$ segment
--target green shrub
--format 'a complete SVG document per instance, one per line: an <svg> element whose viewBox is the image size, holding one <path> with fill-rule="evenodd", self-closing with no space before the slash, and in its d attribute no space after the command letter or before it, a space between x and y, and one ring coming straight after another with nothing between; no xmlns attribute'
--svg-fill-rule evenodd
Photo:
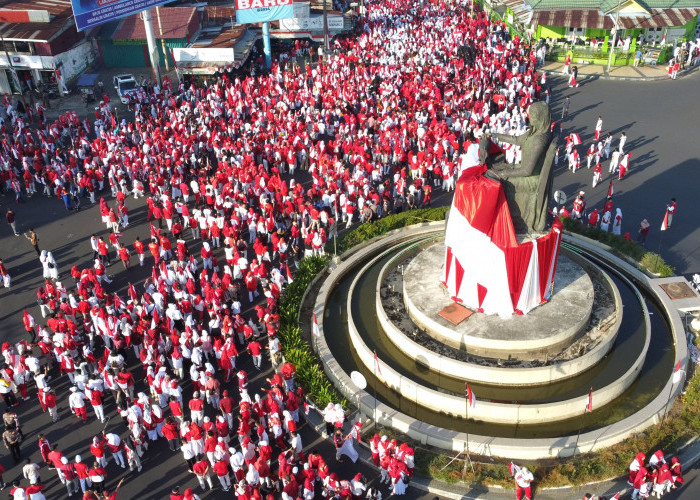
<svg viewBox="0 0 700 500"><path fill-rule="evenodd" d="M353 230L339 237L338 246L338 251L341 253L363 242L384 234L392 230L398 229L422 222L427 222L440 221L445 219L445 214L450 207L435 207L437 208L420 209L412 210L386 216L376 221L362 224Z"/></svg>
<svg viewBox="0 0 700 500"><path fill-rule="evenodd" d="M298 314L305 291L313 279L326 266L328 258L322 257L312 257L302 261L292 283L287 286L282 295L279 306L280 316L280 327L278 333L285 359L295 365L297 371L295 377L298 382L318 407L325 407L329 402L346 404L345 400L341 398L331 383L327 378L307 340L303 336L303 332L299 325Z"/></svg>
<svg viewBox="0 0 700 500"><path fill-rule="evenodd" d="M641 265L647 268L651 272L659 275L662 277L666 277L673 276L675 269L666 263L658 253L646 252L640 261Z"/></svg>

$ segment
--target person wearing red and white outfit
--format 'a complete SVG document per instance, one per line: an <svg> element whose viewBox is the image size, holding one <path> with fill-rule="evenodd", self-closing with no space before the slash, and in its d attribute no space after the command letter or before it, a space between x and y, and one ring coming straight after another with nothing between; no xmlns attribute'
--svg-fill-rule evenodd
<svg viewBox="0 0 700 500"><path fill-rule="evenodd" d="M516 486L516 499L521 500L524 495L528 500L532 500L531 484L534 479L534 477L530 471L525 467L524 467L515 474L514 478Z"/></svg>
<svg viewBox="0 0 700 500"><path fill-rule="evenodd" d="M69 405L72 411L73 411L77 418L82 419L83 422L87 422L86 404L85 401L87 399L84 393L78 390L79 389L75 386L70 387L71 393L69 397Z"/></svg>

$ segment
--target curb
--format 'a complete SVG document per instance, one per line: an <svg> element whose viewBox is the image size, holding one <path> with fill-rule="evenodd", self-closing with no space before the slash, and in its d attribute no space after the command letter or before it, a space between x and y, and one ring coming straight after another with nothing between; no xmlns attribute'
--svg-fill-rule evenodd
<svg viewBox="0 0 700 500"><path fill-rule="evenodd" d="M611 76L603 74L579 74L578 78L581 80L595 80L597 79L615 81L658 81L667 80L671 79L667 75L651 77L625 77ZM678 72L678 76L682 77L688 74L695 72L700 66L697 65ZM546 70L549 75L560 76L568 76L568 74L561 71ZM541 71L545 71L544 67L540 67Z"/></svg>

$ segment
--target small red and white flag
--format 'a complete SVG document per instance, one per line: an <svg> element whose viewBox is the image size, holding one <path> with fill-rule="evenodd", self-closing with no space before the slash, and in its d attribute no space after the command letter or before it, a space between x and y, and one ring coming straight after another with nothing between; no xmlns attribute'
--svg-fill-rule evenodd
<svg viewBox="0 0 700 500"><path fill-rule="evenodd" d="M130 297L134 302L138 299L138 295L135 288L132 283L129 282L128 287L128 293Z"/></svg>
<svg viewBox="0 0 700 500"><path fill-rule="evenodd" d="M588 397L586 402L585 411L588 412L593 412L593 389L591 388L589 392Z"/></svg>
<svg viewBox="0 0 700 500"><path fill-rule="evenodd" d="M610 197L612 197L614 193L614 190L613 181L611 178L609 185L607 196Z"/></svg>
<svg viewBox="0 0 700 500"><path fill-rule="evenodd" d="M318 337L320 336L320 331L319 326L317 321L317 317L315 313L313 313L313 319L312 330L313 336Z"/></svg>
<svg viewBox="0 0 700 500"><path fill-rule="evenodd" d="M286 265L286 275L288 285L293 283L293 278L290 270L289 265Z"/></svg>
<svg viewBox="0 0 700 500"><path fill-rule="evenodd" d="M512 462L510 462L509 467L509 471L511 476L515 476L517 474L521 471L521 468L519 466Z"/></svg>
<svg viewBox="0 0 700 500"><path fill-rule="evenodd" d="M620 498L620 492L618 492L619 493L616 493L614 497L613 496L611 500L619 500Z"/></svg>
<svg viewBox="0 0 700 500"><path fill-rule="evenodd" d="M374 354L375 362L376 366L376 370L379 375L382 376L381 370L378 357L375 349Z"/></svg>
<svg viewBox="0 0 700 500"><path fill-rule="evenodd" d="M662 223L660 230L662 231L666 231L668 228L668 211L666 211Z"/></svg>
<svg viewBox="0 0 700 500"><path fill-rule="evenodd" d="M114 293L114 305L116 310L121 310L124 304L123 302L117 294L118 293Z"/></svg>
<svg viewBox="0 0 700 500"><path fill-rule="evenodd" d="M672 378L672 383L675 384L679 383L681 381L683 370L681 370L681 362L682 361L678 360L676 366L675 366Z"/></svg>
<svg viewBox="0 0 700 500"><path fill-rule="evenodd" d="M467 401L468 406L470 409L474 409L476 405L476 400L475 396L468 383L466 385L466 392L465 390Z"/></svg>
<svg viewBox="0 0 700 500"><path fill-rule="evenodd" d="M578 145L582 144L581 138L580 138L579 134L575 133L572 133L571 135L572 141L574 145Z"/></svg>

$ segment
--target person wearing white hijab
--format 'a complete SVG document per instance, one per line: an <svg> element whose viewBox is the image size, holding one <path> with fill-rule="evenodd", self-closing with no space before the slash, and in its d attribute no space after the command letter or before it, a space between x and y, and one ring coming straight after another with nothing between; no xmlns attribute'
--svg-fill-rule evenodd
<svg viewBox="0 0 700 500"><path fill-rule="evenodd" d="M257 470L252 463L248 465L248 470L246 474L246 482L253 488L257 487L260 482L260 478L259 474Z"/></svg>
<svg viewBox="0 0 700 500"><path fill-rule="evenodd" d="M49 269L50 278L54 280L58 279L58 268L54 257L51 251L50 253L50 250L47 254L47 265Z"/></svg>
<svg viewBox="0 0 700 500"><path fill-rule="evenodd" d="M48 280L51 276L50 270L48 264L48 254L46 250L42 250L39 259L43 267L43 277Z"/></svg>
<svg viewBox="0 0 700 500"><path fill-rule="evenodd" d="M612 230L613 234L620 235L621 235L622 213L620 208L616 208L616 214L613 221L613 226Z"/></svg>

